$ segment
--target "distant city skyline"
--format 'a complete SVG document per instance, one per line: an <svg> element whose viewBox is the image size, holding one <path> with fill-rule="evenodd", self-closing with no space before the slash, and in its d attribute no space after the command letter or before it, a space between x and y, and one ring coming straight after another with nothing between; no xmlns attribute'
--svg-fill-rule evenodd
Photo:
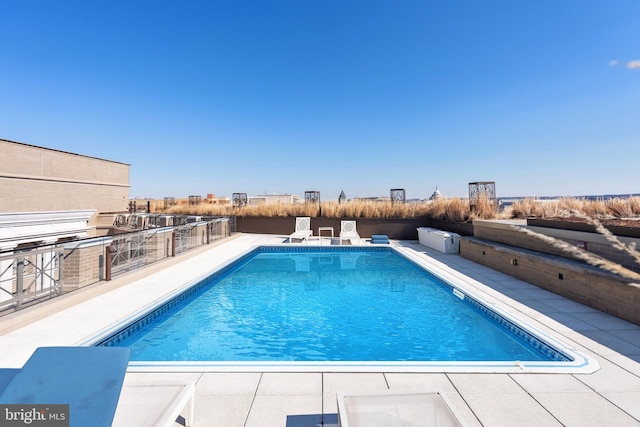
<svg viewBox="0 0 640 427"><path fill-rule="evenodd" d="M524 4L504 0L444 2L404 1L307 2L283 1L219 2L215 1L101 2L32 0L28 2L0 2L0 57L4 65L0 70L0 138L131 164L129 196L156 198L214 194L223 198L242 191L249 195L319 191L323 200L336 200L342 190L348 198L387 196L391 188L404 188L408 199L427 199L437 187L444 197L468 197L468 182L495 181L497 197L550 197L640 193L640 122L637 103L640 98L639 1L596 2L543 0Z"/></svg>

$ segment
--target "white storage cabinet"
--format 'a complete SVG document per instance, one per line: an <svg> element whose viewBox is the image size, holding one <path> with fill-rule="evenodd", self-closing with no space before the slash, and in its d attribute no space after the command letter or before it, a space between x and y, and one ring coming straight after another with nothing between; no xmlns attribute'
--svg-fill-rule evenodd
<svg viewBox="0 0 640 427"><path fill-rule="evenodd" d="M427 227L419 227L417 229L420 244L426 246L444 253L459 253L459 242L460 234L449 232Z"/></svg>

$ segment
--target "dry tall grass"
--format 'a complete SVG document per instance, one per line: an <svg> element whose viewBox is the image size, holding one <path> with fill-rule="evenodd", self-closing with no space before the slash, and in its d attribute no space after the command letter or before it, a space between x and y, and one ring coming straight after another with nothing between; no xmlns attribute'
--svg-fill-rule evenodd
<svg viewBox="0 0 640 427"><path fill-rule="evenodd" d="M636 218L640 217L640 197L619 198L615 198L608 200L591 200L567 197L562 199L546 200L525 199L516 202L508 209L503 212L503 217L518 218L554 218L571 217L577 214L591 218L608 219Z"/></svg>
<svg viewBox="0 0 640 427"><path fill-rule="evenodd" d="M429 209L428 205L423 203L417 204L406 204L386 202L362 201L350 201L341 203L333 202L323 202L321 205L321 216L331 218L421 218L429 216Z"/></svg>
<svg viewBox="0 0 640 427"><path fill-rule="evenodd" d="M480 202L475 210L471 212L468 201L457 198L417 203L397 203L373 201L351 201L340 203L333 201L328 202L291 204L279 203L260 205L252 205L241 207L203 203L192 205L185 203L180 203L165 209L162 201L151 203L151 210L156 213L213 216L219 216L232 215L244 217L281 217L304 216L334 218L432 218L462 222L477 218L488 219L497 217L497 206L491 202Z"/></svg>
<svg viewBox="0 0 640 427"><path fill-rule="evenodd" d="M571 198L548 200L522 199L500 213L494 201L480 198L475 209L471 211L468 200L459 198L443 199L418 203L398 203L371 201L349 201L341 203L333 201L317 203L286 204L282 203L249 206L232 208L229 204L210 204L205 201L195 205L189 205L187 200L165 209L163 201L152 201L151 206L152 212L193 215L214 216L235 215L245 217L280 217L303 216L335 218L429 218L459 222L465 222L478 219L545 218L572 217L575 213L591 218L603 219L624 218L640 218L640 197L618 198L605 201Z"/></svg>

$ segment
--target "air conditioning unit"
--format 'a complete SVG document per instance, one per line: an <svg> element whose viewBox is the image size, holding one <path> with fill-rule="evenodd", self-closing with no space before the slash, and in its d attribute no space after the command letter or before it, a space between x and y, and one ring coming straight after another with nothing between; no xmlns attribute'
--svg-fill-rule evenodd
<svg viewBox="0 0 640 427"><path fill-rule="evenodd" d="M129 216L129 223L130 227L138 229L146 229L148 228L149 218L147 214L133 214Z"/></svg>
<svg viewBox="0 0 640 427"><path fill-rule="evenodd" d="M174 216L173 219L173 226L178 226L185 225L187 222L187 217L185 216L179 215L181 216Z"/></svg>
<svg viewBox="0 0 640 427"><path fill-rule="evenodd" d="M163 215L158 218L158 226L160 227L164 227L173 226L173 222L174 217L169 215Z"/></svg>

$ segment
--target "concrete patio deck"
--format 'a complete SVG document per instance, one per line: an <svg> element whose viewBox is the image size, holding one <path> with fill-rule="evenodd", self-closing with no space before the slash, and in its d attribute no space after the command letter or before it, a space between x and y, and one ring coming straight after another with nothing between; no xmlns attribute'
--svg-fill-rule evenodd
<svg viewBox="0 0 640 427"><path fill-rule="evenodd" d="M451 254L442 254L410 241L391 241L392 245L404 248L437 267L468 278L468 284L505 310L550 335L594 357L601 367L593 374L483 373L341 372L140 372L130 369L125 381L174 380L190 380L196 383L195 426L252 427L287 426L287 416L318 414L333 414L337 412L336 393L340 391L420 389L437 390L447 395L466 425L491 427L562 426L640 426L640 327L569 300ZM182 255L169 262L151 266L141 271L55 299L45 305L26 309L9 317L0 318L0 368L21 367L37 346L80 345L99 331L114 325L135 311L154 302L183 285L226 263L253 246L282 243L288 236L243 234L211 246ZM293 424L303 418L290 418L290 425L318 426L317 420L309 419L309 424ZM335 425L335 417L328 417L325 425Z"/></svg>

